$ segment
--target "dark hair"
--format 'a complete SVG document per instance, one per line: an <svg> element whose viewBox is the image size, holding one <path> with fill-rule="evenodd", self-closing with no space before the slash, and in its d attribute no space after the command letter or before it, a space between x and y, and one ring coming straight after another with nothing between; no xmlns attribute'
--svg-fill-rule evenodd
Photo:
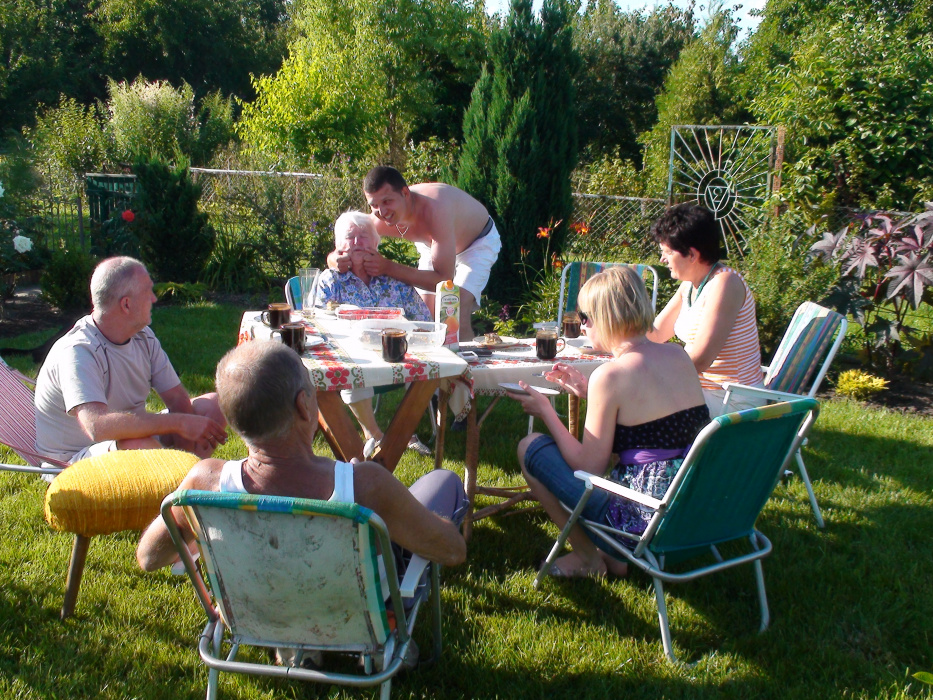
<svg viewBox="0 0 933 700"><path fill-rule="evenodd" d="M722 258L720 245L721 231L713 215L709 210L692 203L683 203L670 208L661 215L651 228L651 234L657 244L663 244L683 255L688 255L691 247L696 249L703 262L713 264Z"/></svg>
<svg viewBox="0 0 933 700"><path fill-rule="evenodd" d="M365 177L363 183L363 190L367 193L372 193L376 192L387 184L395 191L401 191L401 189L407 187L407 183L399 171L390 166L376 166L369 171Z"/></svg>

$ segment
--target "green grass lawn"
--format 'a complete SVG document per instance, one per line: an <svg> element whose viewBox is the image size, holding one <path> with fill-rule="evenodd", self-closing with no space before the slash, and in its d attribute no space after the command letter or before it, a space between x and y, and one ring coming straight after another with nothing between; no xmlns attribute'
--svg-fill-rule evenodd
<svg viewBox="0 0 933 700"><path fill-rule="evenodd" d="M804 455L828 526L817 529L799 478L778 487L758 526L774 542L774 552L764 563L772 616L771 629L759 636L753 574L748 567L668 589L669 611L676 653L699 664L692 668L672 666L663 655L650 579L637 573L624 580L546 581L537 592L531 588L535 570L557 533L539 510L484 520L476 525L465 565L443 571L445 650L440 664L399 677L393 684L394 698L884 698L933 697L910 673L933 669L933 498L933 421L831 400L826 404ZM58 621L72 538L50 530L43 520L44 483L33 477L0 472L0 698L202 698L208 676L195 651L204 617L185 578L143 573L135 565L136 532L93 539L74 618ZM192 394L211 389L215 361L234 344L241 309L202 305L156 310L153 326ZM483 428L480 481L521 483L513 448L528 426L516 404L503 399ZM221 678L221 698L374 698L375 692L227 675ZM432 461L407 452L396 474L407 484L432 467ZM462 474L465 436L447 433L446 466ZM385 396L379 418L385 423L399 397L397 391ZM243 444L234 438L223 448L222 456L244 456ZM428 625L416 637L427 645ZM419 432L425 440L431 431L424 423ZM28 361L16 366L35 373Z"/></svg>

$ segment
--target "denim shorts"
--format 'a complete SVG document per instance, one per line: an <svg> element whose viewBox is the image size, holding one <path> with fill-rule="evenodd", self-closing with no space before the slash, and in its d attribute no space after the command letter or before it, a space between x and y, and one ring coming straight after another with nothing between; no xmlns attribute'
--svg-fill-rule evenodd
<svg viewBox="0 0 933 700"><path fill-rule="evenodd" d="M531 443L525 454L525 462L526 470L560 500L566 506L572 510L577 504L585 491L584 482L573 475L574 471L563 458L553 438L549 436L540 436ZM610 502L610 495L603 490L595 489L581 514L585 519L603 524L608 524L606 517ZM587 531L592 541L602 548L605 544Z"/></svg>

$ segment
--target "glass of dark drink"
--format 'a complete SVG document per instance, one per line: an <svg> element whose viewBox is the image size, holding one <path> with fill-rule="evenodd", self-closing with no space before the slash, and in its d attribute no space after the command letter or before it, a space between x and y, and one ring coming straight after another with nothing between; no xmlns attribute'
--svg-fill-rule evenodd
<svg viewBox="0 0 933 700"><path fill-rule="evenodd" d="M381 334L382 350L383 361L395 363L402 361L408 349L407 335L404 330L388 328L383 330Z"/></svg>
<svg viewBox="0 0 933 700"><path fill-rule="evenodd" d="M294 350L300 355L304 353L305 345L305 327L303 323L285 323L280 328L275 331L279 334L283 343Z"/></svg>
<svg viewBox="0 0 933 700"><path fill-rule="evenodd" d="M562 323L563 337L569 339L574 339L579 337L581 333L581 320L578 313L574 311L565 313L562 318Z"/></svg>
<svg viewBox="0 0 933 700"><path fill-rule="evenodd" d="M290 305L286 303L273 303L268 305L267 310L262 312L261 319L263 323L273 329L277 329L290 321L291 309Z"/></svg>
<svg viewBox="0 0 933 700"><path fill-rule="evenodd" d="M560 350L564 348L565 343L564 339L560 337L556 329L546 328L541 328L536 331L536 353L538 358L542 360L553 360Z"/></svg>

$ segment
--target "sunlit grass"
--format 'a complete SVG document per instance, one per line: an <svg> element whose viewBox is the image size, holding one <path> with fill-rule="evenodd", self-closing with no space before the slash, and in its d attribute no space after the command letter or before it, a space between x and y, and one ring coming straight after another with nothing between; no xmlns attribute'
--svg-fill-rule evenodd
<svg viewBox="0 0 933 700"><path fill-rule="evenodd" d="M392 686L396 698L861 698L932 697L908 673L932 667L933 497L933 421L842 401L826 402L805 456L828 525L824 531L817 529L799 478L778 487L758 524L776 549L764 564L772 615L771 629L759 636L753 573L742 569L667 589L675 650L697 667L673 667L663 657L651 582L642 575L614 581L546 581L537 592L530 587L535 571L557 533L540 511L488 519L476 524L466 565L443 571L446 649L441 663L398 678ZM0 482L0 698L202 698L208 676L195 651L203 617L186 580L163 573L145 574L134 565L135 532L94 538L74 619L58 621L71 537L51 531L43 520L44 484L29 476L1 473ZM211 389L214 364L235 342L241 310L229 306L157 309L153 326L192 394ZM528 422L516 404L503 399L483 427L479 480L507 484L522 483L513 451ZM248 677L226 676L221 679L221 698L372 698L376 691L354 691ZM396 473L407 484L431 468L433 461L407 451ZM447 432L445 466L463 473L464 434ZM385 396L378 418L385 424L401 396L396 391ZM246 455L242 442L232 438L219 454L229 458ZM426 442L431 430L424 421L418 431ZM426 627L417 636L427 644Z"/></svg>

